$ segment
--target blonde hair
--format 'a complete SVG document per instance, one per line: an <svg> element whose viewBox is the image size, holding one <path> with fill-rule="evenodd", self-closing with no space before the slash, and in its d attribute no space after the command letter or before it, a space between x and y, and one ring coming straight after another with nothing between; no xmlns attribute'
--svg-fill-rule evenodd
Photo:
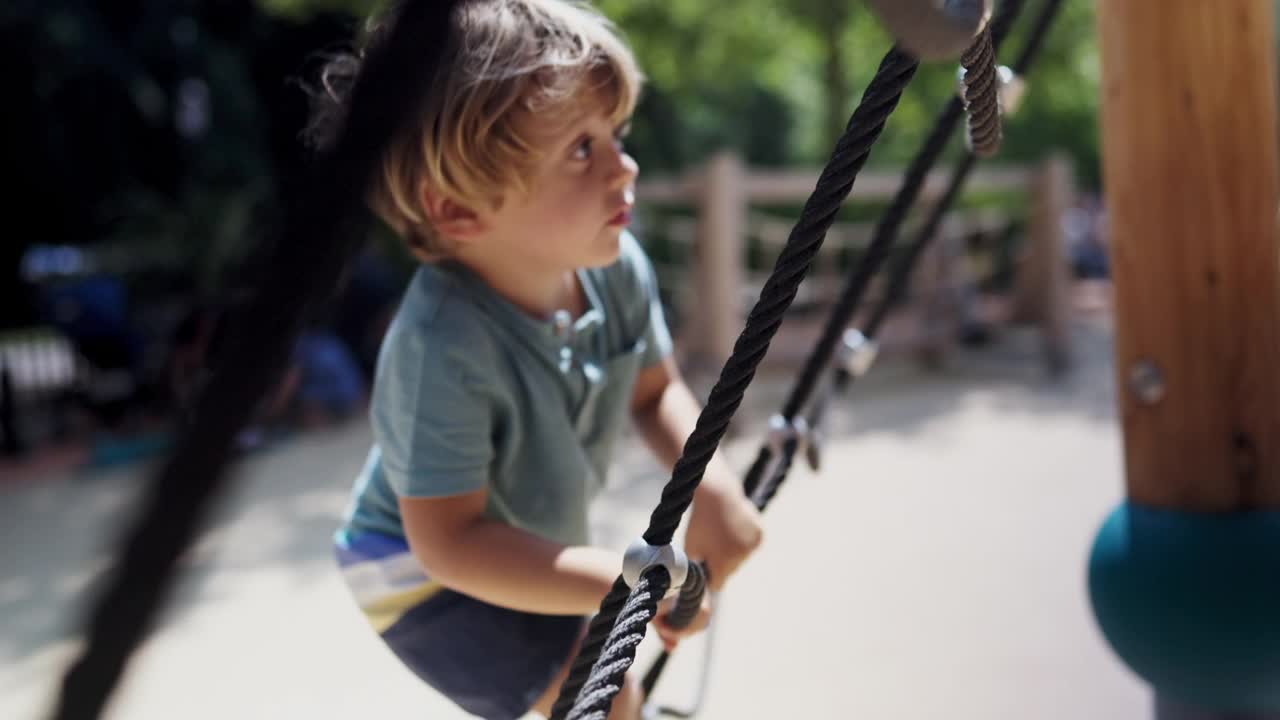
<svg viewBox="0 0 1280 720"><path fill-rule="evenodd" d="M409 133L393 138L369 193L369 206L426 262L450 256L449 242L431 227L420 203L424 187L466 206L499 205L505 190L525 191L541 156L526 126L528 117L565 117L592 101L602 102L611 121L620 125L633 111L644 80L633 55L608 20L587 5L569 0L463 0L453 15L443 60L429 79L428 97ZM399 3L370 24L362 52L332 58L322 72L323 92L317 94L309 134L319 144L326 144L345 115L348 92L359 72L363 54L384 41L399 14Z"/></svg>

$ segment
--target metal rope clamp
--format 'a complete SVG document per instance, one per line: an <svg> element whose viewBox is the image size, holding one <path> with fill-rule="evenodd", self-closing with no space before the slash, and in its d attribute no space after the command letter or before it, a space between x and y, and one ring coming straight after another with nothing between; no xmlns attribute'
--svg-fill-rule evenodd
<svg viewBox="0 0 1280 720"><path fill-rule="evenodd" d="M688 575L689 563L687 556L682 550L670 544L655 546L650 544L641 537L631 543L624 552L622 576L629 587L635 588L646 571L656 566L662 566L666 568L671 578L670 584L663 598L678 595Z"/></svg>
<svg viewBox="0 0 1280 720"><path fill-rule="evenodd" d="M993 0L867 0L869 6L876 12L882 23L904 49L922 60L943 60L957 58L986 26L992 14Z"/></svg>
<svg viewBox="0 0 1280 720"><path fill-rule="evenodd" d="M761 477L765 480L758 487L762 490L770 486L782 465L786 443L796 441L795 454L802 454L809 458L812 466L813 462L808 450L810 446L811 434L807 421L802 417L796 417L790 422L782 414L776 413L769 418L769 427L765 443L769 450L769 460Z"/></svg>
<svg viewBox="0 0 1280 720"><path fill-rule="evenodd" d="M781 414L773 414L769 420L769 429L766 441L774 458L780 457L783 452L787 443L793 441L797 443L796 451L801 453L807 444L810 434L807 422L803 417L797 417L789 421Z"/></svg>
<svg viewBox="0 0 1280 720"><path fill-rule="evenodd" d="M855 328L848 328L842 336L842 342L837 351L835 361L838 367L842 368L854 377L860 377L864 375L871 369L878 355L879 347L877 342L866 337L862 332Z"/></svg>
<svg viewBox="0 0 1280 720"><path fill-rule="evenodd" d="M855 377L860 377L870 370L878 354L878 344L856 329L850 328L844 332L841 342L833 356L833 365ZM810 422L801 419L796 431L802 433L802 445L796 451L802 453L811 469L815 472L820 471L825 436L820 426L825 407L830 396L817 399L815 407L810 410ZM771 422L785 423L785 419L777 415ZM828 395L835 392L834 385L827 390ZM781 453L781 443L773 453Z"/></svg>

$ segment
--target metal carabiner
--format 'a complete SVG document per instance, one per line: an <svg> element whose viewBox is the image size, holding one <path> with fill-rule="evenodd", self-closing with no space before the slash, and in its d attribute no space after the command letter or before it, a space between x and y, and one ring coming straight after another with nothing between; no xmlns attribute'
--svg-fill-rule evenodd
<svg viewBox="0 0 1280 720"><path fill-rule="evenodd" d="M955 59L972 43L976 35L984 29L992 14L993 0L866 0L886 28L903 48L922 60L936 60Z"/></svg>

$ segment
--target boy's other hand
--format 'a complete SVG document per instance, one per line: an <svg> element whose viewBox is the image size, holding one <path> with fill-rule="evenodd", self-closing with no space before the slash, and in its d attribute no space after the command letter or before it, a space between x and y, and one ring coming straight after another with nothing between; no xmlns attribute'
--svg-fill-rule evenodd
<svg viewBox="0 0 1280 720"><path fill-rule="evenodd" d="M719 591L727 580L761 543L763 532L760 512L735 483L727 482L709 486L704 483L694 503L685 541L685 550L691 562L700 560L706 563L709 573L709 586L713 590Z"/></svg>
<svg viewBox="0 0 1280 720"><path fill-rule="evenodd" d="M678 629L671 627L667 622L668 615L675 607L678 597L674 596L659 602L657 616L651 621L666 651L673 651L681 640L704 630L710 622L712 610L711 591L703 594L701 606L696 616L686 627Z"/></svg>

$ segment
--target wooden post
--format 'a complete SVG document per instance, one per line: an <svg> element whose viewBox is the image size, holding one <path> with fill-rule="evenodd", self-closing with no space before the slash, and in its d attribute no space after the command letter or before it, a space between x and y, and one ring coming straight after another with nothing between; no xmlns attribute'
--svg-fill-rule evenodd
<svg viewBox="0 0 1280 720"><path fill-rule="evenodd" d="M1041 281L1041 313L1040 322L1046 363L1051 373L1057 374L1069 369L1072 359L1070 334L1071 306L1071 278L1065 251L1065 239L1062 221L1075 199L1074 171L1070 159L1060 152L1049 155L1037 177L1035 197L1034 222L1041 239L1036 257L1039 267L1036 272Z"/></svg>
<svg viewBox="0 0 1280 720"><path fill-rule="evenodd" d="M1103 63L1102 113L1104 168L1116 302L1116 367L1130 500L1153 506L1206 512L1280 506L1280 255L1277 250L1276 205L1280 183L1277 170L1275 41L1272 0L1217 0L1213 2L1170 2L1166 0L1101 0L1096 7Z"/></svg>
<svg viewBox="0 0 1280 720"><path fill-rule="evenodd" d="M743 284L744 246L747 206L743 168L737 156L729 152L722 152L712 157L705 166L700 201L695 294L693 298L698 316L697 329L691 336L690 354L699 360L718 365L728 358L742 329L743 317L740 297Z"/></svg>
<svg viewBox="0 0 1280 720"><path fill-rule="evenodd" d="M1013 320L1040 325L1046 363L1051 373L1057 374L1067 369L1071 361L1070 326L1070 275L1066 257L1062 219L1072 203L1075 194L1073 169L1069 157L1055 152L1047 158L1035 176L1032 197L1032 212L1028 231L1029 242L1017 274Z"/></svg>
<svg viewBox="0 0 1280 720"><path fill-rule="evenodd" d="M964 261L960 245L963 241L961 222L956 214L947 214L941 223L932 242L924 249L913 272L912 293L914 302L903 303L919 307L918 330L915 354L922 365L929 369L937 369L944 364L947 353L957 336L960 305L965 299L961 294L963 290L957 281L961 279L960 267Z"/></svg>

